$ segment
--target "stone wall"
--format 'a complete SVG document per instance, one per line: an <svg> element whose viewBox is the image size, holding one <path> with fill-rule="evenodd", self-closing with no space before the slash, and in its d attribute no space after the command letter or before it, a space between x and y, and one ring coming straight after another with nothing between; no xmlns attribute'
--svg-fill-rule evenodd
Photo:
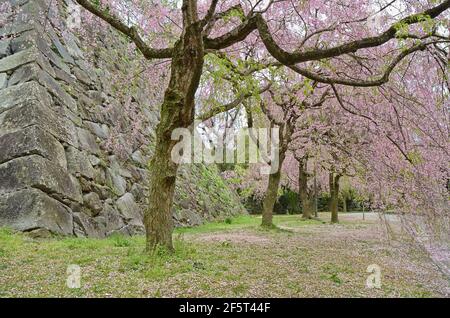
<svg viewBox="0 0 450 318"><path fill-rule="evenodd" d="M153 130L159 119L158 105L151 105L148 88L143 81L130 99L133 107L139 110L143 120L139 128L141 139L128 137L127 127L133 126L134 119L124 109L123 102L111 88L109 81L111 68L127 68L127 64L116 65L114 54L108 45L99 44L101 54L96 63L88 62L82 41L65 26L66 6L70 0L60 1L42 0L0 0L11 4L12 9L7 21L0 29L0 225L38 234L57 233L67 235L102 237L115 233L130 235L143 232L142 216L146 204L147 176L146 164L152 152ZM175 199L174 220L176 226L192 225L245 212L237 197L220 177L215 166L191 165L180 169ZM106 33L114 45L121 46L126 40L110 30ZM120 155L117 147L110 147L111 139L120 146Z"/></svg>

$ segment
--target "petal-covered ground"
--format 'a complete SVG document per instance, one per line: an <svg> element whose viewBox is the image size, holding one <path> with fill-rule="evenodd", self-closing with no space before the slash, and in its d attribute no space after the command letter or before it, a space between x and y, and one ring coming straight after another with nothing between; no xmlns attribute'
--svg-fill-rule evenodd
<svg viewBox="0 0 450 318"><path fill-rule="evenodd" d="M161 252L156 255L148 256L143 253L144 241L142 237L127 238L118 236L102 240L72 238L36 240L7 230L0 230L0 297L71 297L75 296L86 297L413 297L448 296L449 283L423 255L409 248L393 218L388 225L375 214L365 214L353 213L340 215L341 224L335 225L328 224L329 214L324 213L319 216L323 221L312 220L303 221L300 216L275 216L275 222L278 227L272 230L264 230L259 227L260 217L245 216L188 229L178 229L174 235L176 250L171 256ZM81 272L81 288L67 288L68 265L79 265ZM381 288L368 288L365 283L370 274L367 270L370 265L378 266L381 272ZM386 233L387 227L396 234L388 239Z"/></svg>

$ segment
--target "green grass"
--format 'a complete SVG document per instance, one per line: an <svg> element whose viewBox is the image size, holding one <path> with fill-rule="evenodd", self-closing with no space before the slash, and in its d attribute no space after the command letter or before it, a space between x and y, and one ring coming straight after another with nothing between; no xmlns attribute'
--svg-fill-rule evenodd
<svg viewBox="0 0 450 318"><path fill-rule="evenodd" d="M246 215L236 217L232 218L228 218L223 221L219 221L206 223L202 225L194 227L189 227L179 228L175 229L175 233L187 233L191 234L200 233L205 233L223 231L240 229L251 228L256 228L260 222L260 218L254 216Z"/></svg>
<svg viewBox="0 0 450 318"><path fill-rule="evenodd" d="M175 233L190 233L188 234L217 232L237 230L248 229L256 229L260 230L261 220L261 216L245 215L235 217L226 219L222 221L210 222L199 226L179 228L175 229ZM275 215L273 221L275 226L274 229L279 229L280 226L285 227L296 227L321 224L323 223L321 221L311 220L302 220L300 215Z"/></svg>
<svg viewBox="0 0 450 318"><path fill-rule="evenodd" d="M176 229L174 236L175 252L170 254L161 249L150 255L144 253L145 241L143 236L132 237L114 236L104 239L58 238L35 240L23 234L0 228L0 297L216 297L263 297L372 296L429 297L437 294L425 283L417 284L414 272L390 267L391 262L399 262L394 254L378 253L380 242L372 240L360 244L361 239L353 239L356 223L339 227L312 220L304 221L298 216L275 216L274 221L277 226L274 230L262 230L260 226L261 218L247 215L218 222L213 222L194 228ZM383 269L383 288L379 290L365 289L366 272L367 264L378 263ZM71 263L81 267L81 289L71 289L66 286L67 268ZM330 231L342 231L343 240L328 236Z"/></svg>

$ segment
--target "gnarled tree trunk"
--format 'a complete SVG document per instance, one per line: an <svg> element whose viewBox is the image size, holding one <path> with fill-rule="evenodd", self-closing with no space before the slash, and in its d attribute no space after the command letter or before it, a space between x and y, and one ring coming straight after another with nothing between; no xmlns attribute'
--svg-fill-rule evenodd
<svg viewBox="0 0 450 318"><path fill-rule="evenodd" d="M194 119L195 105L194 101L195 93L199 85L204 59L204 48L202 36L202 30L196 16L197 9L195 5L191 4L192 7L185 8L184 17L185 26L182 37L175 45L171 68L171 76L161 109L161 119L156 129L156 143L155 152L149 164L149 206L144 215L144 224L146 229L147 243L147 250L152 251L158 246L163 246L169 250L173 250L172 238L173 224L171 209L172 205L178 164L171 159L171 152L174 146L178 141L171 140L172 131L177 128L189 127Z"/></svg>

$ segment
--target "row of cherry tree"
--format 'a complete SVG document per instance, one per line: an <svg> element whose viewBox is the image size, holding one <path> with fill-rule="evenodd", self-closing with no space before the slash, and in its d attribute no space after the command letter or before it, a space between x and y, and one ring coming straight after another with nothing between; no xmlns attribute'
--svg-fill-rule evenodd
<svg viewBox="0 0 450 318"><path fill-rule="evenodd" d="M195 118L223 128L244 126L251 127L276 126L280 128L280 169L259 183L264 190L262 225L272 226L273 209L281 182L288 182L300 193L305 218L311 217L312 206L311 171L327 171L327 181L331 194L332 221L337 222L337 207L340 179L345 175L380 208L392 205L403 214L403 226L448 274L450 221L448 209L448 106L449 88L448 73L450 0L435 1L417 0L364 0L358 1L326 0L185 0L181 1L103 0L74 0L82 7L86 38L96 30L112 27L130 39L130 50L138 51L145 64L140 76L148 76L148 80L158 91L153 100L161 104L161 120L157 127L155 153L149 164L150 176L149 204L145 217L148 251L160 245L172 250L172 219L171 210L178 165L171 160L171 152L177 141L170 138L174 129L193 126Z"/></svg>

